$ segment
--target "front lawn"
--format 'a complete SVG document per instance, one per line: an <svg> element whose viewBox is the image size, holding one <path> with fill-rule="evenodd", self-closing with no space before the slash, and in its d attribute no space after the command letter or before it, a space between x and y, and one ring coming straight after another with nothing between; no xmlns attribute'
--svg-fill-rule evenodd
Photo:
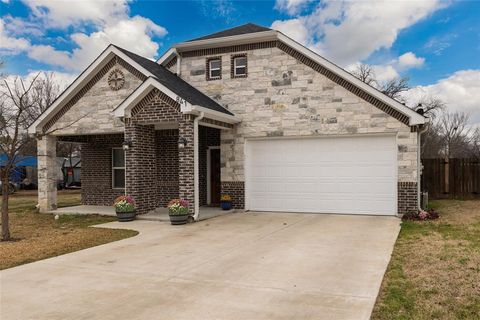
<svg viewBox="0 0 480 320"><path fill-rule="evenodd" d="M14 241L0 242L0 270L31 262L59 255L118 240L136 235L138 232L130 230L95 228L88 228L92 225L115 221L115 217L106 217L95 215L61 215L59 220L55 221L53 215L36 213L35 206L37 202L36 192L19 192L10 197L10 231ZM58 206L70 206L80 204L80 193L76 191L60 191L58 195Z"/></svg>
<svg viewBox="0 0 480 320"><path fill-rule="evenodd" d="M480 201L437 200L430 204L440 213L440 218L434 221L426 222L419 222L407 221L402 223L402 228L395 246L390 264L383 280L382 287L371 319L480 319Z"/></svg>

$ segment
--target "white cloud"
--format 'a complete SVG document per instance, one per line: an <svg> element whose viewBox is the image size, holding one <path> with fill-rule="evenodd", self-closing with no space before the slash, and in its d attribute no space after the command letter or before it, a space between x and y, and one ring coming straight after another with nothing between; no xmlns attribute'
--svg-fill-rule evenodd
<svg viewBox="0 0 480 320"><path fill-rule="evenodd" d="M7 18L19 25L29 26L34 25L49 29L67 28L71 26L75 27L76 32L68 35L75 49L68 51L57 50L53 45L31 44L27 39L14 37L13 32L5 30L3 20L0 26L0 36L1 50L15 54L26 51L30 59L53 66L58 66L70 71L81 71L90 63L111 43L123 47L140 55L153 59L158 54L159 44L153 41L153 37L163 37L168 33L165 28L142 16L129 17L129 8L126 0L108 1L89 0L75 1L25 0L31 11L30 21L19 19L10 16ZM85 32L85 28L94 31Z"/></svg>
<svg viewBox="0 0 480 320"><path fill-rule="evenodd" d="M296 34L305 28L309 31L306 40L302 44L306 45L340 65L345 66L365 59L376 50L383 48L390 48L395 41L400 31L414 24L445 5L445 3L438 0L412 1L335 1L329 0L319 4L313 12L307 15L296 17L303 25L294 26L284 31L287 35ZM282 1L277 1L278 6ZM282 21L284 26L287 21ZM277 23L273 22L272 27Z"/></svg>
<svg viewBox="0 0 480 320"><path fill-rule="evenodd" d="M292 19L283 21L278 20L273 23L271 27L274 29L279 31L287 35L294 40L300 43L304 44L308 44L309 38L309 32L304 23L304 22L299 19Z"/></svg>
<svg viewBox="0 0 480 320"><path fill-rule="evenodd" d="M421 67L424 63L425 62L425 58L421 57L417 57L413 52L407 52L399 57L398 60L398 67L404 69Z"/></svg>
<svg viewBox="0 0 480 320"><path fill-rule="evenodd" d="M281 11L284 11L292 15L298 14L304 8L307 3L313 1L311 0L277 0L276 3L275 8Z"/></svg>
<svg viewBox="0 0 480 320"><path fill-rule="evenodd" d="M79 1L61 0L24 0L25 4L32 10L32 14L37 18L43 20L46 27L51 28L65 28L74 25L78 25L84 23L93 23L96 25L105 25L113 22L119 19L124 19L128 17L129 8L126 0L110 0L106 1L100 0L83 0Z"/></svg>
<svg viewBox="0 0 480 320"><path fill-rule="evenodd" d="M5 28L5 24L4 20L0 17L0 54L7 55L13 55L17 54L26 50L30 47L30 43L28 39L22 38L18 38L10 36Z"/></svg>
<svg viewBox="0 0 480 320"><path fill-rule="evenodd" d="M13 36L18 36L27 35L36 36L40 36L44 34L44 32L39 24L21 18L10 16L12 15L8 15L1 17L4 21L4 25L5 31L9 34Z"/></svg>
<svg viewBox="0 0 480 320"><path fill-rule="evenodd" d="M480 70L462 70L456 72L448 77L440 80L434 84L425 86L418 86L408 91L405 95L408 105L413 106L417 105L420 101L427 97L433 97L441 99L447 106L450 111L461 111L469 113L471 124L480 126Z"/></svg>
<svg viewBox="0 0 480 320"><path fill-rule="evenodd" d="M396 78L399 77L399 74L395 68L391 65L373 65L372 68L375 74L375 77L377 81L382 82L391 80Z"/></svg>

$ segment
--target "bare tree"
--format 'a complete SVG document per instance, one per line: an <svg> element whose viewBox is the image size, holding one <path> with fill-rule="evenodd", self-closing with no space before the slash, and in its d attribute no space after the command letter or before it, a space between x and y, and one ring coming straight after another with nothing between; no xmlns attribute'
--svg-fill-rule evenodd
<svg viewBox="0 0 480 320"><path fill-rule="evenodd" d="M445 112L439 120L438 125L439 135L442 139L443 143L443 154L445 158L460 157L465 157L469 152L469 146L472 141L472 130L468 127L469 115L463 112Z"/></svg>
<svg viewBox="0 0 480 320"><path fill-rule="evenodd" d="M400 77L396 78L386 81L378 81L372 66L365 64L357 64L356 68L352 72L352 74L362 81L371 86L377 89L388 96L399 101L403 102L402 93L410 89L408 77Z"/></svg>
<svg viewBox="0 0 480 320"><path fill-rule="evenodd" d="M352 74L359 79L367 84L372 86L376 86L376 82L377 83L375 74L371 66L367 64L358 64L355 70L352 71Z"/></svg>
<svg viewBox="0 0 480 320"><path fill-rule="evenodd" d="M0 176L2 183L2 204L1 208L2 234L2 241L10 240L8 207L9 195L9 177L19 157L19 153L32 139L27 133L28 128L35 120L49 105L53 100L56 86L53 84L51 75L47 81L39 79L40 72L29 81L24 80L18 77L11 81L4 80L0 88L0 152L7 157L3 164L1 169ZM82 118L80 118L62 128L57 128L42 134L45 135L72 125Z"/></svg>
<svg viewBox="0 0 480 320"><path fill-rule="evenodd" d="M404 92L410 89L410 87L408 83L410 78L404 77L401 78L395 78L391 80L379 84L379 90L386 95L392 98L402 102L404 101L401 95Z"/></svg>

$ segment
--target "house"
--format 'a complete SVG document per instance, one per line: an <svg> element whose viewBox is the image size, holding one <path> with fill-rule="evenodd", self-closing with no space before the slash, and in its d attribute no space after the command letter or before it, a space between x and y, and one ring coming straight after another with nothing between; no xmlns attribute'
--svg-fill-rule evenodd
<svg viewBox="0 0 480 320"><path fill-rule="evenodd" d="M116 196L126 193L136 198L139 214L167 205L170 199L180 197L190 201L190 212L197 218L202 206L217 203L221 193L231 194L236 209L269 211L385 215L394 215L417 209L420 164L419 155L420 135L427 121L424 117L362 82L344 70L277 31L252 24L248 24L174 45L156 63L113 44L109 46L92 63L29 128L29 132L38 136L39 168L39 202L41 210L48 211L56 206L56 190L50 178L54 173L55 145L58 140L82 143L82 203L93 205L110 205Z"/></svg>

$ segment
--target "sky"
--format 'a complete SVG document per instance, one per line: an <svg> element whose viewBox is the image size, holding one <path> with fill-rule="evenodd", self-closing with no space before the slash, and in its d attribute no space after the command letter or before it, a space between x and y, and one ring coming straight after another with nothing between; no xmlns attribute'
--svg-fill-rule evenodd
<svg viewBox="0 0 480 320"><path fill-rule="evenodd" d="M0 0L0 58L6 62L3 72L11 77L18 76L28 78L40 71L55 71L55 78L64 85L69 83L111 43L115 44L151 59L159 58L173 44L250 22L279 30L314 51L349 71L353 70L358 63L370 64L379 80L385 81L401 76L409 77L412 88L406 95L407 104L414 105L420 100L435 97L444 101L450 111L469 112L471 125L480 126L480 1L399 0L381 1L337 1L291 0L252 1L210 0L183 1L137 0L81 0L77 1L59 0Z"/></svg>

